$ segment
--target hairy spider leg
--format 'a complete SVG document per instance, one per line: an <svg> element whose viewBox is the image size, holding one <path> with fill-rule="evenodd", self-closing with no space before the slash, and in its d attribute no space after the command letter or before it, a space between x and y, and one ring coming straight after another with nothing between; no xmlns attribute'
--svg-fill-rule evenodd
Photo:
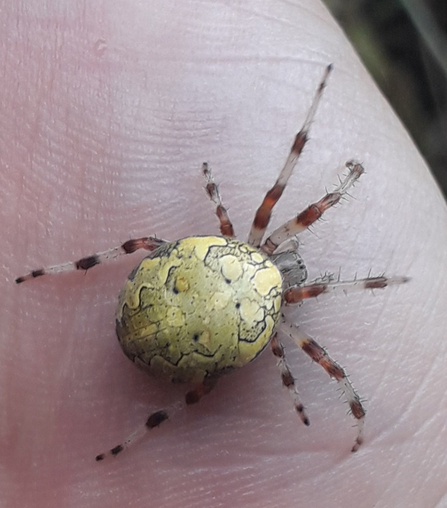
<svg viewBox="0 0 447 508"><path fill-rule="evenodd" d="M202 171L206 181L205 189L208 196L216 205L216 214L219 220L221 234L226 237L235 238L234 228L228 214L227 210L223 204L219 193L218 186L214 181L208 163L204 162L202 166Z"/></svg>
<svg viewBox="0 0 447 508"><path fill-rule="evenodd" d="M291 338L313 361L317 363L333 378L341 385L344 397L349 405L351 413L357 421L357 433L355 441L351 451L356 452L363 442L363 436L364 420L366 412L358 395L342 367L330 357L326 351L312 338L303 332L296 326L287 322L284 318L280 325L280 330Z"/></svg>
<svg viewBox="0 0 447 508"><path fill-rule="evenodd" d="M346 293L361 291L369 289L383 289L389 286L403 284L411 280L407 277L400 276L390 277L381 276L371 277L346 281L335 279L331 276L327 276L320 280L301 285L293 286L285 290L283 297L285 303L290 304L295 304L300 303L306 299L318 297L322 294L338 291L342 291Z"/></svg>
<svg viewBox="0 0 447 508"><path fill-rule="evenodd" d="M270 220L273 208L279 200L283 193L289 179L308 139L309 130L328 79L333 67L332 64L326 67L323 77L317 89L312 103L304 123L301 129L296 136L284 166L280 172L278 178L273 186L266 194L261 205L257 210L251 228L248 239L248 243L255 247L259 247L262 241L265 232Z"/></svg>
<svg viewBox="0 0 447 508"><path fill-rule="evenodd" d="M271 233L260 249L267 254L272 254L279 245L310 227L313 224L322 216L325 211L338 203L364 172L363 166L358 162L351 160L346 163L349 172L345 178L341 180L340 185L332 192L328 193L319 201L310 205L303 211L294 218L288 221Z"/></svg>
<svg viewBox="0 0 447 508"><path fill-rule="evenodd" d="M310 423L305 410L304 406L300 400L298 390L296 386L295 379L291 372L286 360L284 347L276 333L272 338L270 343L272 352L277 359L277 363L280 373L283 385L287 388L292 399L295 408L300 417L301 420L307 427Z"/></svg>

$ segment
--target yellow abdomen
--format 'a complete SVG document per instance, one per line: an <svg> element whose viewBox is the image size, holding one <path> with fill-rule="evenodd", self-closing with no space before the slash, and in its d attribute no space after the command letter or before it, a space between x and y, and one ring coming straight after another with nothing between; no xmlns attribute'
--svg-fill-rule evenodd
<svg viewBox="0 0 447 508"><path fill-rule="evenodd" d="M270 260L254 248L236 240L219 237L189 237L179 241L163 245L142 261L138 267L133 271L120 294L116 318L116 328L119 341L126 355L138 365L157 375L164 375L176 382L201 381L206 375L217 374L236 367L240 367L251 361L265 348L279 320L281 303L282 279L280 272Z"/></svg>

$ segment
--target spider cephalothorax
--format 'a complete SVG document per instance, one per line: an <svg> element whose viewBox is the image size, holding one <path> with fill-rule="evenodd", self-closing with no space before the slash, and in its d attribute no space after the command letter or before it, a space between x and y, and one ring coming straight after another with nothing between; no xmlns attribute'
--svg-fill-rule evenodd
<svg viewBox="0 0 447 508"><path fill-rule="evenodd" d="M194 404L212 389L220 375L251 362L269 344L277 359L283 383L288 389L302 421L308 426L309 421L298 395L294 378L286 362L279 334L288 336L307 354L341 385L344 396L357 423L357 434L351 451L356 451L362 442L365 411L361 401L344 371L317 342L292 323L288 322L282 310L286 307L337 289L348 290L376 289L405 282L405 277L387 278L383 276L344 281L327 276L308 283L306 267L298 252L296 236L317 221L327 209L338 203L363 173L363 166L354 160L346 163L348 172L336 189L275 230L263 241L273 208L281 196L307 140L309 129L332 67L328 65L302 128L296 136L289 155L273 187L268 191L256 213L247 242L236 240L234 229L206 163L202 167L208 196L215 203L222 236L192 236L171 243L152 236L130 240L118 247L73 262L36 270L16 279L17 284L47 274L76 270L86 270L106 260L143 249L151 252L132 272L120 294L116 317L116 331L123 351L137 365L158 376L163 376L171 381L196 383L186 394L185 404ZM163 409L151 414L143 427L107 453L97 455L96 460L102 460L107 456L115 456L151 429L159 425L169 417L170 411Z"/></svg>

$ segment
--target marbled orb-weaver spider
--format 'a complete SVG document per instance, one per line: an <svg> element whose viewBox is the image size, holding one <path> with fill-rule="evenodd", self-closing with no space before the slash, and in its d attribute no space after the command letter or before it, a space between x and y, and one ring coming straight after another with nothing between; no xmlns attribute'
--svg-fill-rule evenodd
<svg viewBox="0 0 447 508"><path fill-rule="evenodd" d="M312 359L340 384L353 416L357 421L357 434L351 451L356 451L362 443L365 409L345 372L316 341L285 318L285 307L339 289L344 291L383 288L408 281L406 277L387 278L383 276L344 281L329 276L307 283L307 270L298 252L296 236L317 221L327 209L338 203L363 173L363 166L355 161L347 162L348 173L336 189L275 230L262 242L273 208L281 196L308 138L308 132L332 67L328 66L317 90L303 127L296 136L289 155L275 183L265 196L255 215L247 243L235 239L234 229L207 164L202 164L208 197L214 202L222 236L189 237L173 242L151 237L128 240L122 245L76 261L36 270L16 279L17 284L47 274L89 269L107 260L143 249L151 252L132 272L120 294L116 317L116 331L123 351L133 362L154 374L164 376L174 382L195 383L194 387L186 393L185 405L196 403L214 387L219 376L255 359L269 343L277 361L283 384L289 390L296 410L305 426L310 424L299 397L294 378L287 364L278 334L287 335ZM168 418L171 412L163 409L152 413L143 426L110 451L96 456L97 461L117 455L149 430L159 425Z"/></svg>

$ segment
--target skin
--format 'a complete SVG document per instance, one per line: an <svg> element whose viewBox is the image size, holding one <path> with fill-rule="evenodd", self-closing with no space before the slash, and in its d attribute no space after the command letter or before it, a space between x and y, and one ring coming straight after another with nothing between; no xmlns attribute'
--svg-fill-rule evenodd
<svg viewBox="0 0 447 508"><path fill-rule="evenodd" d="M447 226L446 207L432 176L403 128L374 85L336 24L318 1L280 3L273 0L193 3L181 1L92 4L29 0L25 6L10 1L2 10L1 78L1 227L2 231L0 429L2 449L0 484L3 504L8 507L221 506L275 506L435 507L445 504L447 427L445 402ZM78 258L142 235L155 234L167 239L217 232L217 220L202 188L201 162L209 160L239 237L246 238L255 208L273 182L307 110L325 65L336 65L311 131L311 139L273 219L276 226L332 188L345 160L358 157L367 169L348 199L300 239L310 275L342 269L343 279L371 274L409 275L410 284L372 293L322 297L293 311L293 317L347 369L367 408L365 444L355 455L350 453L355 431L332 381L293 346L286 342L288 356L312 424L308 429L301 424L280 381L273 356L267 351L251 365L221 380L216 389L198 405L178 412L151 436L116 459L96 464L93 456L117 444L153 411L179 401L186 388L166 385L137 370L121 352L114 334L114 309L119 289L141 254L82 273L36 280L16 287L13 279L30 269Z"/></svg>

